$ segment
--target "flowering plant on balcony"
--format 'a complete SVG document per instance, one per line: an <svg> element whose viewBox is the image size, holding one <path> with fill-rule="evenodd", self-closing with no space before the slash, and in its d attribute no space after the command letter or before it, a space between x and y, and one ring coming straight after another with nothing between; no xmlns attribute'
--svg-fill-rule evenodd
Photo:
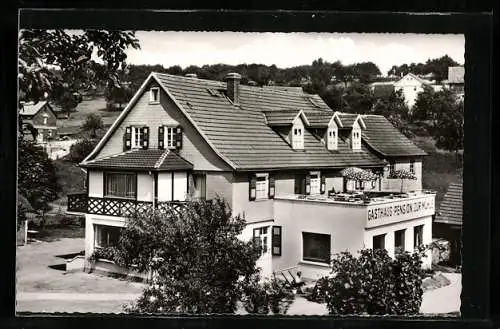
<svg viewBox="0 0 500 329"><path fill-rule="evenodd" d="M372 181L377 180L378 176L370 171L368 171L358 167L348 167L341 171L342 176L349 180L354 180L352 181L360 182L363 189L363 183L368 181Z"/></svg>
<svg viewBox="0 0 500 329"><path fill-rule="evenodd" d="M403 191L403 183L405 179L412 180L416 180L417 178L414 172L408 170L402 169L397 169L399 170L395 170L390 174L389 178L396 179L401 179L401 194Z"/></svg>

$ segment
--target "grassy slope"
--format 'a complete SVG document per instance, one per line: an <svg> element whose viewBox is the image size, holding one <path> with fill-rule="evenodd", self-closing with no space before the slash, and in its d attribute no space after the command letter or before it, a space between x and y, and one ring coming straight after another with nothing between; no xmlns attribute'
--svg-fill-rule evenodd
<svg viewBox="0 0 500 329"><path fill-rule="evenodd" d="M438 208L450 183L455 182L459 179L460 175L459 171L461 166L457 162L454 153L436 149L432 138L426 137L414 137L413 142L429 154L423 159L423 176L422 180L423 188L437 191L436 202L436 208Z"/></svg>

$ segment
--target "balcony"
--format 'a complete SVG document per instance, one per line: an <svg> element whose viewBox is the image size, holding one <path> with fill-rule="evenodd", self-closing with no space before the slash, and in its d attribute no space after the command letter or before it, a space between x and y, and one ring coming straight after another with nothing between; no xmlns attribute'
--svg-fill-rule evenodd
<svg viewBox="0 0 500 329"><path fill-rule="evenodd" d="M301 217L308 218L312 216L330 218L339 216L346 217L364 222L365 228L369 228L434 215L435 211L435 193L430 191L420 191L418 192L399 193L389 192L370 192L340 193L329 195L284 195L275 197L275 213L282 211L289 213L301 213Z"/></svg>
<svg viewBox="0 0 500 329"><path fill-rule="evenodd" d="M124 217L144 213L153 208L153 203L151 202L117 198L110 198L90 197L85 193L76 193L72 194L68 194L68 205L67 212L84 213L102 215ZM164 212L168 209L178 210L183 208L185 201L169 201L167 202L157 202L155 208Z"/></svg>

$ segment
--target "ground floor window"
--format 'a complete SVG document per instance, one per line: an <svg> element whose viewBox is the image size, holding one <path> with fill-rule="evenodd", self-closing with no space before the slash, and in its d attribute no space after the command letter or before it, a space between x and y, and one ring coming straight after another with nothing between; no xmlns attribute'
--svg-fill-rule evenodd
<svg viewBox="0 0 500 329"><path fill-rule="evenodd" d="M331 239L331 236L327 234L323 234L303 232L302 234L303 244L303 260L308 261L318 262L330 264Z"/></svg>
<svg viewBox="0 0 500 329"><path fill-rule="evenodd" d="M267 253L268 249L268 227L262 227L260 228L255 228L253 232L253 234L254 240L257 245L261 247L261 255Z"/></svg>
<svg viewBox="0 0 500 329"><path fill-rule="evenodd" d="M395 251L398 252L403 252L405 249L405 231L404 229L402 230L395 231L395 232L394 239L395 237L394 243Z"/></svg>
<svg viewBox="0 0 500 329"><path fill-rule="evenodd" d="M137 181L136 174L132 173L105 173L105 191L104 195L107 197L114 197L135 199L136 195Z"/></svg>
<svg viewBox="0 0 500 329"><path fill-rule="evenodd" d="M104 248L108 247L115 246L118 242L122 228L118 227L102 225L94 225L94 243L95 247L100 248Z"/></svg>
<svg viewBox="0 0 500 329"><path fill-rule="evenodd" d="M310 194L320 194L320 176L319 172L311 172L310 177Z"/></svg>
<svg viewBox="0 0 500 329"><path fill-rule="evenodd" d="M416 248L423 244L423 225L419 225L414 227L414 248Z"/></svg>
<svg viewBox="0 0 500 329"><path fill-rule="evenodd" d="M192 177L193 178L194 196L195 198L204 199L206 198L206 174L193 174Z"/></svg>
<svg viewBox="0 0 500 329"><path fill-rule="evenodd" d="M373 236L373 250L380 249L385 249L385 239L386 235L384 234L380 235Z"/></svg>

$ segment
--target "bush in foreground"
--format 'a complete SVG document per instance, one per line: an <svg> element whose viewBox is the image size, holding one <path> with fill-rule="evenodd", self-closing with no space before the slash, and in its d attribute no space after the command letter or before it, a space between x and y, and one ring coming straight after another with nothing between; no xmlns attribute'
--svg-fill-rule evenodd
<svg viewBox="0 0 500 329"><path fill-rule="evenodd" d="M332 272L330 276L322 280L322 284L324 291L318 294L324 297L330 314L341 315L357 314L380 315L413 315L418 314L422 300L422 263L423 249L411 254L407 252L397 254L395 259L391 258L385 249L379 250L364 249L360 251L358 258L347 252L335 255L332 261Z"/></svg>
<svg viewBox="0 0 500 329"><path fill-rule="evenodd" d="M246 311L252 314L269 314L270 310L274 314L286 314L295 297L291 287L283 280L279 279L274 276L269 279L261 280L258 275L254 275L248 280L243 281L241 286L242 292L242 298L241 300Z"/></svg>

